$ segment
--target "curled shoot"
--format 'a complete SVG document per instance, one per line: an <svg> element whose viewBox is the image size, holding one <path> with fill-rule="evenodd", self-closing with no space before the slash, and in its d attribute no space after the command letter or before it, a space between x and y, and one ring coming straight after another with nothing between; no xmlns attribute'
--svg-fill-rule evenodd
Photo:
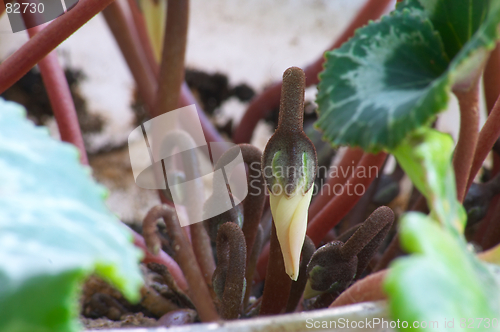
<svg viewBox="0 0 500 332"><path fill-rule="evenodd" d="M342 291L350 285L352 281L360 277L371 259L378 249L381 243L387 235L394 220L394 213L390 208L383 206L374 211L362 225L358 227L352 236L344 243L340 241L334 241L318 249L314 254L307 268L307 272L309 278L304 297L309 298L325 292Z"/></svg>
<svg viewBox="0 0 500 332"><path fill-rule="evenodd" d="M179 223L174 209L164 204L153 207L146 216L143 223L148 230L149 234L155 234L150 230L154 228L158 219L162 218L166 225L168 236L172 239L174 243L172 247L175 253L175 258L182 270L185 276L189 286L189 295L193 303L197 310L201 320L205 322L217 320L219 317L217 313L208 288L200 269L192 248L185 236ZM155 247L158 242L147 242L152 240L150 238L146 240L148 247Z"/></svg>

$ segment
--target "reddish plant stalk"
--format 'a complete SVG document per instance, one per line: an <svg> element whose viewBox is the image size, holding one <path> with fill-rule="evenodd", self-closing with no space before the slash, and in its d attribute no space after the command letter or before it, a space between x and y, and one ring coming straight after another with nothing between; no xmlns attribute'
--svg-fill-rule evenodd
<svg viewBox="0 0 500 332"><path fill-rule="evenodd" d="M258 258L262 248L263 242L263 230L259 223L259 225L253 246L252 245L252 250L249 257L247 257L246 273L245 277L247 284L244 299L243 303L245 309L246 307L253 288L254 274L256 267Z"/></svg>
<svg viewBox="0 0 500 332"><path fill-rule="evenodd" d="M182 107L190 105L196 105L198 116L201 122L202 128L207 142L223 142L224 140L220 135L220 134L214 127L193 95L191 91L184 81L182 84L178 103L178 107ZM129 0L131 10L134 20L134 26L137 30L137 33L140 37L140 41L152 70L158 80L160 68L159 65L156 61L152 50L153 50L149 36L147 34L147 30L143 16L137 7L134 0ZM152 91L156 91L157 86L154 86ZM147 38L143 37L145 34Z"/></svg>
<svg viewBox="0 0 500 332"><path fill-rule="evenodd" d="M467 191L470 186L496 140L500 134L500 130L496 124L500 122L500 106L497 99L500 95L500 44L497 44L497 47L493 50L487 63L483 75L483 79L486 104L489 116L479 135L476 151L471 169L467 186ZM493 165L492 176L496 175L500 169L500 157L497 153L493 153Z"/></svg>
<svg viewBox="0 0 500 332"><path fill-rule="evenodd" d="M383 283L389 271L387 270L381 270L366 277L356 282L339 296L330 306L330 308L344 306L361 302L385 300L387 297L383 290ZM494 251L497 248L493 248L489 250L482 252L477 255L479 259L488 262L493 262L497 256Z"/></svg>
<svg viewBox="0 0 500 332"><path fill-rule="evenodd" d="M2 16L6 9L5 4L3 1L0 1L0 17Z"/></svg>
<svg viewBox="0 0 500 332"><path fill-rule="evenodd" d="M356 148L348 148L339 163L336 167L338 176L332 177L327 182L313 200L309 209L309 220L312 220L321 210L335 194L334 195L335 189L338 186L342 187L345 183L351 173L349 171L350 167L356 167L363 155L362 149Z"/></svg>
<svg viewBox="0 0 500 332"><path fill-rule="evenodd" d="M7 4L5 3L12 3L13 0L7 0L3 1L0 1L0 19L1 17L4 13L6 9L5 5Z"/></svg>
<svg viewBox="0 0 500 332"><path fill-rule="evenodd" d="M203 223L196 223L189 226L190 231L191 235L191 244L206 283L211 287L212 285L212 276L215 269L215 263L214 259L212 255L212 251L210 239Z"/></svg>
<svg viewBox="0 0 500 332"><path fill-rule="evenodd" d="M262 297L262 303L259 315L273 315L280 314L286 307L288 300L292 281L285 271L285 267L283 257L277 235L275 226L273 220L270 242L270 247L269 262L267 268L266 280Z"/></svg>
<svg viewBox="0 0 500 332"><path fill-rule="evenodd" d="M372 274L356 282L342 293L336 300L331 303L330 308L343 306L363 302L384 300L388 297L383 291L382 284L387 274L388 270L382 270Z"/></svg>
<svg viewBox="0 0 500 332"><path fill-rule="evenodd" d="M247 109L238 127L234 132L233 139L234 143L246 143L250 142L253 132L259 120L265 117L271 111L279 106L282 86L282 82L276 82L253 100ZM370 20L374 20L380 17L383 13L391 0L368 0L364 6L356 15L349 25L344 31L328 49L331 50L338 48L351 37L353 36L356 29L367 24ZM324 55L322 55L313 63L305 68L306 86L310 86L319 82L318 75L322 68L324 61Z"/></svg>
<svg viewBox="0 0 500 332"><path fill-rule="evenodd" d="M71 93L64 71L59 62L55 49L38 63L41 74L59 130L62 141L75 145L80 152L80 160L82 164L88 165L88 159L84 144L82 135L73 99ZM31 39L38 33L44 29L45 25L40 25L27 30Z"/></svg>
<svg viewBox="0 0 500 332"><path fill-rule="evenodd" d="M311 238L316 245L318 245L326 233L340 222L343 217L353 208L362 196L355 194L354 189L360 186L366 190L377 175L387 156L387 153L380 153L376 155L370 154L364 154L355 170L355 174L348 179L343 188L343 194L336 197L327 204L315 217L308 225L307 235ZM375 175L371 170L374 168L377 170ZM351 187L352 191L348 188Z"/></svg>
<svg viewBox="0 0 500 332"><path fill-rule="evenodd" d="M132 232L134 239L134 245L142 249L144 253L143 263L157 263L166 266L168 270L174 279L181 290L185 292L188 290L188 285L183 273L179 266L173 258L172 258L162 250L160 249L157 255L153 255L147 248L144 238L140 235L130 228L130 232Z"/></svg>
<svg viewBox="0 0 500 332"><path fill-rule="evenodd" d="M156 106L154 110L153 116L160 115L175 109L177 107L182 83L184 80L184 62L187 38L189 11L189 0L178 0L176 1L168 1L167 8L167 19L164 38L162 59L160 67L160 73L156 99Z"/></svg>
<svg viewBox="0 0 500 332"><path fill-rule="evenodd" d="M496 47L491 53L483 74L483 78L485 97L487 109L489 114L491 112L500 94L500 42Z"/></svg>
<svg viewBox="0 0 500 332"><path fill-rule="evenodd" d="M265 203L266 195L266 191L264 179L261 170L261 164L262 152L257 148L249 144L240 144L227 150L216 162L214 169L216 170L221 169L235 159L240 152L246 165L248 166L248 193L243 201L244 221L242 229L245 236L245 241L247 248L247 260L250 258L254 241L257 235L258 229ZM228 189L223 188L224 191Z"/></svg>
<svg viewBox="0 0 500 332"><path fill-rule="evenodd" d="M153 57L148 57L147 52L143 49L143 44L147 44L151 48L149 39L144 40L137 30L145 30L144 21L138 20L133 22L131 17L127 15L127 11L122 2L115 2L104 11L105 17L124 55L130 69L135 79L142 97L149 109L151 114L155 114L156 103L155 102L155 92L158 86L157 79L159 68ZM206 282L210 286L213 271L215 268L211 255L210 242L205 230L201 224L195 224L190 227L194 250L199 261ZM197 107L203 127L205 132L211 135L206 138L212 141L222 141L219 135L214 133L211 123L204 117L200 107ZM187 95L180 99L181 104L187 102L193 103L193 97L192 99L184 88L182 94ZM172 93L179 95L180 84L182 83L182 77L176 92ZM182 74L184 69L182 64L179 70ZM177 104L177 100L175 100L176 105L170 109L174 109Z"/></svg>
<svg viewBox="0 0 500 332"><path fill-rule="evenodd" d="M194 308L190 298L186 294L179 286L176 281L172 276L169 270L164 265L153 262L146 264L148 269L158 274L162 277L165 284L169 287L171 291L177 295L179 302L185 306L190 308Z"/></svg>
<svg viewBox="0 0 500 332"><path fill-rule="evenodd" d="M297 281L293 281L291 287L285 311L287 313L294 312L299 304L303 294L305 287L307 283L307 266L316 249L315 245L310 238L306 236L304 242L301 254L301 258L299 274Z"/></svg>
<svg viewBox="0 0 500 332"><path fill-rule="evenodd" d="M177 105L183 77L184 69L183 63L184 59L184 50L180 53L174 53L175 58L172 63L172 52L165 50L162 62L162 71L168 71L159 76L163 78L157 86L156 79L158 66L153 58L149 58L143 48L135 24L141 25L145 23L140 21L133 22L132 17L128 16L124 5L113 4L107 9L106 19L116 38L136 81L142 96L152 114L157 115L164 113L156 111L157 107L165 106L164 95L177 96L170 98L165 109L173 110ZM211 256L210 241L202 224L195 224L190 226L192 243L206 282L211 286L211 277L215 267ZM177 36L179 28L185 30L184 35L180 42L185 47L185 37L187 30L188 2L182 2L172 1L172 7L169 12L178 18L170 20L171 24L167 26L166 36L173 34ZM167 83L173 72L168 72L169 68L179 65L175 72L180 73L180 81ZM166 40L164 44L170 47L171 42ZM156 104L154 94L156 90L158 97ZM179 42L174 38L174 49ZM210 122L206 120L205 125ZM162 88L157 89L158 85Z"/></svg>
<svg viewBox="0 0 500 332"><path fill-rule="evenodd" d="M188 293L197 310L201 320L205 322L214 321L219 318L206 283L202 275L192 248L186 238L178 221L174 209L166 205L159 205L152 208L148 213L144 219L146 223L151 223L162 217L166 225L167 233L174 243L172 247L174 248L176 260L180 266L187 280L189 286Z"/></svg>
<svg viewBox="0 0 500 332"><path fill-rule="evenodd" d="M209 236L203 224L198 222L202 216L202 205L204 200L203 193L203 184L200 178L199 160L193 149L196 146L191 136L186 131L174 131L163 138L160 150L167 154L173 154L174 149L178 148L182 151L191 152L182 154L182 160L184 167L183 171L187 179L195 179L186 184L188 193L185 198L185 205L188 207L187 212L189 219L196 223L189 225L192 246L206 283L211 286L212 280L212 275L215 269L215 265ZM166 159L164 165L167 173L175 168L171 159ZM162 128L153 127L154 132Z"/></svg>
<svg viewBox="0 0 500 332"><path fill-rule="evenodd" d="M456 180L457 200L462 203L466 193L467 185L471 169L478 140L479 116L479 83L477 80L472 87L467 91L453 91L458 99L460 107L460 130L459 139L456 146L453 158L453 162Z"/></svg>
<svg viewBox="0 0 500 332"><path fill-rule="evenodd" d="M109 5L114 0L80 0L74 8L56 19L52 22L44 29L38 33L15 52L0 64L0 94L10 87L22 77L42 59L93 17Z"/></svg>
<svg viewBox="0 0 500 332"><path fill-rule="evenodd" d="M466 190L467 192L473 182L476 175L481 168L482 165L488 154L499 137L500 135L500 98L495 104L490 113L488 117L486 122L480 132L479 135L473 160L467 184Z"/></svg>
<svg viewBox="0 0 500 332"><path fill-rule="evenodd" d="M140 96L147 106L150 111L155 107L155 92L157 87L156 74L150 67L147 56L144 50L141 46L141 37L133 27L132 17L127 12L126 3L119 1L115 1L108 6L103 12L104 17L120 48L130 70L137 84Z"/></svg>
<svg viewBox="0 0 500 332"><path fill-rule="evenodd" d="M138 5L136 0L128 0L128 5L131 13L135 28L139 37L142 48L146 56L152 71L157 75L159 74L159 70L154 53L154 52L146 26L145 19Z"/></svg>
<svg viewBox="0 0 500 332"><path fill-rule="evenodd" d="M492 113L491 112L500 94L500 75L497 74L500 73L500 43L497 43L496 47L492 52L486 66L485 70L483 74L483 84L485 92L485 96L488 113ZM493 165L492 174L493 176L500 172L500 155L494 152L493 157Z"/></svg>
<svg viewBox="0 0 500 332"><path fill-rule="evenodd" d="M123 6L119 7L109 11L110 20L112 31L125 58L137 85L142 98L147 106L151 115L153 114L151 110L155 108L155 92L157 89L157 80L159 73L159 66L154 59L149 56L142 48L141 44L148 44L151 49L150 39L145 40L141 40L140 33L136 31L136 25L144 25L144 20L138 20L134 22L127 16L127 12ZM193 96L187 85L183 83L181 89L181 94L179 98L178 107L182 107L195 104L197 109L199 117L207 142L222 142L224 141L205 114L202 109ZM140 30L146 30L145 25L137 29Z"/></svg>

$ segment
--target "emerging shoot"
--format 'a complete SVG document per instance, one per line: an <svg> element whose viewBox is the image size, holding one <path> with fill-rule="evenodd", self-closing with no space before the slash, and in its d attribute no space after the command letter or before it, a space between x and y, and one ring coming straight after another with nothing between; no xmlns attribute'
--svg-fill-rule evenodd
<svg viewBox="0 0 500 332"><path fill-rule="evenodd" d="M305 76L301 68L291 67L284 72L278 126L274 134L270 139L263 154L262 163L263 174L270 194L270 204L278 238L283 255L286 272L292 280L297 280L298 276L300 256L306 232L308 212L313 190L313 185L316 173L317 163L316 151L313 144L303 131L304 96Z"/></svg>

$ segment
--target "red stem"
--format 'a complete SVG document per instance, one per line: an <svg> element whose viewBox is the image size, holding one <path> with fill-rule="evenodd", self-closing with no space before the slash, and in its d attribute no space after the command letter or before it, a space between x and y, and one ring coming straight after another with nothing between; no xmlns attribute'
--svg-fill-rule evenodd
<svg viewBox="0 0 500 332"><path fill-rule="evenodd" d="M485 68L483 75L484 88L486 104L489 116L479 135L476 151L471 169L467 186L467 191L483 163L496 140L500 135L500 106L498 100L500 93L500 43L492 52ZM494 152L494 159L492 176L496 175L500 167L500 157Z"/></svg>
<svg viewBox="0 0 500 332"><path fill-rule="evenodd" d="M3 1L0 1L0 19L4 13L6 9L5 5L7 4L5 3L10 3L14 0L7 0Z"/></svg>
<svg viewBox="0 0 500 332"><path fill-rule="evenodd" d="M145 19L138 5L136 0L128 0L128 3L134 24L136 30L139 37L142 48L146 56L152 71L157 75L159 74L159 69L155 57L154 52L146 26Z"/></svg>
<svg viewBox="0 0 500 332"><path fill-rule="evenodd" d="M317 246L328 231L337 225L342 219L356 204L362 196L356 194L355 188L364 188L365 191L381 170L381 168L387 156L387 153L380 153L376 155L370 154L364 154L355 170L355 174L348 179L343 188L343 194L335 197L312 219L308 226L307 234ZM375 166L377 172L372 172Z"/></svg>
<svg viewBox="0 0 500 332"><path fill-rule="evenodd" d="M191 245L195 254L196 258L204 279L207 285L211 288L212 286L212 279L213 273L216 267L211 246L211 242L210 238L207 233L206 229L203 223L196 223L189 226L191 237Z"/></svg>
<svg viewBox="0 0 500 332"><path fill-rule="evenodd" d="M382 270L372 274L356 282L342 293L329 307L332 308L363 302L385 300L388 296L383 292L382 285L387 274L388 270Z"/></svg>
<svg viewBox="0 0 500 332"><path fill-rule="evenodd" d="M168 1L167 8L167 20L163 45L162 61L160 67L160 75L156 97L156 106L153 111L153 116L157 116L173 110L178 106L179 96L184 78L184 61L186 48L189 14L189 0L178 0L176 1Z"/></svg>
<svg viewBox="0 0 500 332"><path fill-rule="evenodd" d="M312 220L330 200L334 196L335 188L344 185L351 173L349 170L357 165L363 155L363 151L358 148L348 148L338 165L334 166L337 169L336 176L330 178L326 184L324 184L321 190L313 200L309 210L309 220Z"/></svg>
<svg viewBox="0 0 500 332"><path fill-rule="evenodd" d="M484 88L486 104L488 112L489 113L491 112L500 94L500 42L492 52L491 51L490 57L486 65L483 75Z"/></svg>
<svg viewBox="0 0 500 332"><path fill-rule="evenodd" d="M153 109L155 105L155 93L157 86L157 71L152 70L146 54L141 46L140 37L134 28L132 18L127 12L126 3L119 1L115 1L106 8L103 12L105 19L119 46L131 72L136 82L139 93L149 110Z"/></svg>
<svg viewBox="0 0 500 332"><path fill-rule="evenodd" d="M330 308L344 306L352 304L370 301L378 301L387 299L387 295L383 292L383 283L389 271L387 270L382 270L372 274L360 280L355 283L345 291L329 306ZM492 250L482 252L477 255L480 260L489 261L488 258L495 255L492 251L496 249L490 249Z"/></svg>
<svg viewBox="0 0 500 332"><path fill-rule="evenodd" d="M0 1L0 19L1 17L5 11L6 9L4 1Z"/></svg>
<svg viewBox="0 0 500 332"><path fill-rule="evenodd" d="M453 159L456 181L457 199L462 203L465 196L475 152L478 140L479 114L479 83L477 80L472 87L467 91L453 91L458 99L460 107L460 132L459 139L456 146Z"/></svg>
<svg viewBox="0 0 500 332"><path fill-rule="evenodd" d="M88 160L74 103L72 98L70 89L63 70L58 60L57 53L55 49L38 63L41 74L59 130L62 141L70 143L76 146L80 152L80 160L82 164L88 165ZM31 39L37 34L45 28L45 25L40 25L27 30Z"/></svg>
<svg viewBox="0 0 500 332"><path fill-rule="evenodd" d="M289 313L294 312L301 301L303 294L305 288L307 283L308 278L307 273L307 266L316 249L313 242L306 235L301 253L301 257L298 280L292 283L289 295L285 312Z"/></svg>
<svg viewBox="0 0 500 332"><path fill-rule="evenodd" d="M258 258L262 248L263 240L263 228L259 225L257 233L255 237L251 252L249 257L247 257L246 275L245 276L247 283L243 304L245 309L247 307L248 301L253 289L254 283L254 274L256 267Z"/></svg>
<svg viewBox="0 0 500 332"><path fill-rule="evenodd" d="M492 52L486 66L485 71L483 75L483 83L485 91L486 103L488 109L488 113L490 113L497 99L500 95L500 43L498 43L496 47ZM493 165L492 174L493 176L500 172L500 155L494 152L493 157Z"/></svg>
<svg viewBox="0 0 500 332"><path fill-rule="evenodd" d="M485 144L481 142L488 141L494 137L491 136L498 136L493 128L495 122L499 121L498 119L492 120L498 117L498 111L494 112L495 106L498 107L496 102L500 95L500 42L492 52L485 68L483 75L483 81L486 103L489 116L479 135L477 150L474 159L469 180L468 187L469 188L475 176L481 167L486 156L482 156L485 152L488 153L491 147L487 150L481 146ZM493 219L496 214L496 207L500 199L498 194L491 202L486 216L479 227L474 236L475 242L484 245L483 241ZM500 170L500 157L497 153L493 153L493 166L491 174L494 177Z"/></svg>
<svg viewBox="0 0 500 332"><path fill-rule="evenodd" d="M500 99L498 99L490 113L485 124L484 125L479 134L479 137L477 141L476 149L470 172L466 192L470 188L476 175L480 169L489 152L490 152L494 144L500 136Z"/></svg>
<svg viewBox="0 0 500 332"><path fill-rule="evenodd" d="M247 248L247 260L250 259L254 242L257 235L266 199L266 191L264 179L261 170L261 166L262 152L257 148L249 144L240 144L227 150L216 162L214 169L217 170L222 168L228 164L236 157L238 153L241 153L243 160L248 167L248 191L247 195L243 201L244 221L242 228L245 237L245 241Z"/></svg>
<svg viewBox="0 0 500 332"><path fill-rule="evenodd" d="M163 218L165 223L168 236L172 239L175 256L177 262L183 271L189 286L188 292L189 296L196 308L200 317L203 322L214 321L219 318L217 313L208 288L202 275L192 248L179 224L176 213L174 209L165 205L159 205L152 208L148 213L144 219L154 219Z"/></svg>
<svg viewBox="0 0 500 332"><path fill-rule="evenodd" d="M98 13L108 6L114 0L80 0L73 9L56 19L43 30L28 41L0 65L0 94L10 87L28 72L32 68L61 43L82 26Z"/></svg>
<svg viewBox="0 0 500 332"><path fill-rule="evenodd" d="M143 19L135 19L133 23L131 18L126 16L126 10L122 6L120 11L115 11L115 15L120 15L124 17L116 17L112 24L121 26L115 30L115 37L122 52L133 75L141 95L149 110L154 109L155 101L155 92L157 89L157 81L159 74L159 66L153 56L148 56L148 49L152 49L149 38L143 40L141 31L146 31L145 23ZM195 104L205 137L207 142L223 142L224 140L209 120L189 89L185 81L182 85L177 107L182 107ZM133 15L142 15L140 12ZM142 49L144 44L149 45Z"/></svg>
<svg viewBox="0 0 500 332"><path fill-rule="evenodd" d="M168 1L167 8L167 19L162 57L155 107L152 115L157 116L173 110L177 108L181 89L184 79L184 62L187 39L188 24L189 16L189 0L177 0L175 1ZM211 285L212 275L215 269L215 264L212 255L210 244L210 240L202 223L190 224L192 246L204 278L208 285Z"/></svg>
<svg viewBox="0 0 500 332"><path fill-rule="evenodd" d="M265 282L260 313L260 315L271 315L280 314L285 308L287 304L292 281L286 272L280 245L277 236L275 226L273 220L270 243L270 259L267 268L266 282Z"/></svg>
<svg viewBox="0 0 500 332"><path fill-rule="evenodd" d="M187 292L189 288L186 280L183 273L178 265L173 258L172 258L162 250L160 248L158 255L154 255L148 251L144 238L139 234L134 231L135 230L130 229L134 237L134 244L138 247L142 249L144 253L144 257L143 262L145 264L153 262L166 266L172 276L177 283L179 287L182 291Z"/></svg>
<svg viewBox="0 0 500 332"><path fill-rule="evenodd" d="M282 81L275 83L252 101L245 113L238 127L234 130L233 141L236 143L246 143L250 142L253 132L259 120L265 117L271 111L279 106L282 86ZM327 50L335 49L339 47L349 39L353 35L355 30L360 27L367 24L370 20L374 20L380 17L383 13L391 0L368 0L341 35ZM306 86L310 86L318 83L318 73L323 70L324 54L320 54L322 55L313 63L305 68Z"/></svg>

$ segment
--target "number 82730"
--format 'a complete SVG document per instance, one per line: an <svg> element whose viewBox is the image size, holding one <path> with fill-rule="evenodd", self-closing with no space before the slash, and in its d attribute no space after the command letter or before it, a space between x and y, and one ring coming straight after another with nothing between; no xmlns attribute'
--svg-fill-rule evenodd
<svg viewBox="0 0 500 332"><path fill-rule="evenodd" d="M6 6L6 10L7 14L14 13L18 14L25 13L33 13L31 14L39 13L43 13L45 8L43 3L31 3L27 2L29 3L7 3Z"/></svg>
<svg viewBox="0 0 500 332"><path fill-rule="evenodd" d="M489 319L491 318L461 318L460 321L460 327L463 328L469 328L473 329L478 328L494 328L494 329L498 328L499 324L497 318Z"/></svg>

